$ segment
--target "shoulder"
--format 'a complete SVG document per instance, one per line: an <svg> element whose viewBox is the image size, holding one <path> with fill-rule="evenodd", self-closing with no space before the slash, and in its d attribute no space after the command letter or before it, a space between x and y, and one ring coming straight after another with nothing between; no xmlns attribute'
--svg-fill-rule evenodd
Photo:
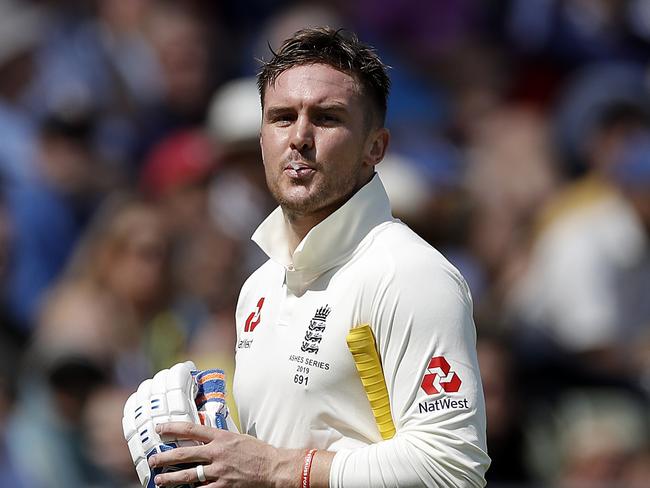
<svg viewBox="0 0 650 488"><path fill-rule="evenodd" d="M265 298L271 288L282 285L283 268L278 264L270 260L268 260L250 275L241 287L237 303L235 314L235 319L238 329L242 326L247 317L252 311L257 310L262 307Z"/></svg>
<svg viewBox="0 0 650 488"><path fill-rule="evenodd" d="M283 276L284 270L282 266L269 259L252 273L245 281L240 292L240 301L246 294L254 293L261 287L265 288L279 280L281 281Z"/></svg>
<svg viewBox="0 0 650 488"><path fill-rule="evenodd" d="M462 343L469 347L475 344L475 329L473 319L473 305L469 288L459 271L436 249L421 238L405 225L397 221L381 227L363 256L365 273L355 273L363 276L362 295L368 305L368 320L374 330L380 353L384 357L392 349L398 358L404 355L397 350L408 343L419 353L412 357L432 357L432 350L453 349Z"/></svg>
<svg viewBox="0 0 650 488"><path fill-rule="evenodd" d="M383 275L383 281L399 287L401 289L416 290L447 288L453 291L460 291L464 294L468 293L466 282L458 270L436 249L428 243L402 222L395 220L378 228L362 259L365 263L365 267L373 270L374 275Z"/></svg>

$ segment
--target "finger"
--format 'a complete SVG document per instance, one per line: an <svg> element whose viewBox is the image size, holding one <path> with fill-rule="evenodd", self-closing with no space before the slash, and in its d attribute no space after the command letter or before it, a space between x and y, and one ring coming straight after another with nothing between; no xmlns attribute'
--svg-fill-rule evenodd
<svg viewBox="0 0 650 488"><path fill-rule="evenodd" d="M221 431L218 429L202 425L189 422L168 422L156 425L156 432L159 434L161 438L170 437L175 439L192 440L200 441L206 443L211 441L217 437Z"/></svg>
<svg viewBox="0 0 650 488"><path fill-rule="evenodd" d="M155 477L154 482L157 486L174 486L195 483L200 483L196 467L185 469L178 471L160 474ZM208 473L209 467L207 464L204 468L204 473L207 479L209 479L209 475Z"/></svg>
<svg viewBox="0 0 650 488"><path fill-rule="evenodd" d="M191 446L187 447L181 447L169 450L149 457L148 461L150 468L162 467L170 465L176 465L188 463L199 463L210 462L210 458L204 446Z"/></svg>

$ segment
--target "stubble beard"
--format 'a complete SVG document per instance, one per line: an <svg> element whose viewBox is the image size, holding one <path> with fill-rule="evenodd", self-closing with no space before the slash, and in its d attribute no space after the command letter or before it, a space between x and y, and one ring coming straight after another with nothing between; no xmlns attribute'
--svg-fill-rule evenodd
<svg viewBox="0 0 650 488"><path fill-rule="evenodd" d="M291 219L309 215L316 212L320 209L328 204L327 200L328 188L321 186L316 186L310 189L310 185L300 184L296 184L289 182L284 189L278 184L270 187L272 195L283 210L286 216ZM303 187L300 191L305 195L292 195L293 191L297 187Z"/></svg>
<svg viewBox="0 0 650 488"><path fill-rule="evenodd" d="M358 181L359 174L349 174L345 176L318 182L312 181L307 184L301 183L285 182L285 188L282 187L283 183L277 181L270 181L267 177L267 182L270 192L285 214L290 220L312 215L322 212L327 213L328 209L332 212L342 205L356 190L355 186L350 184L351 181ZM291 196L292 189L299 186L303 187L304 196Z"/></svg>

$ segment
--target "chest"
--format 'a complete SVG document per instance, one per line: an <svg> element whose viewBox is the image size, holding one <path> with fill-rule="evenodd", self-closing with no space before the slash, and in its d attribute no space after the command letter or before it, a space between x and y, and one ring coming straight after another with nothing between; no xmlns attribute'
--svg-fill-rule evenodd
<svg viewBox="0 0 650 488"><path fill-rule="evenodd" d="M333 362L342 362L347 349L345 338L354 321L360 315L352 299L353 293L347 286L332 286L318 290L309 290L297 297L284 286L262 289L242 308L237 345L238 362L254 357L257 361L261 360L278 368L289 366L298 373L305 373L304 384L308 387L310 374L319 370L323 372L333 371Z"/></svg>
<svg viewBox="0 0 650 488"><path fill-rule="evenodd" d="M363 302L358 291L345 282L327 282L327 286L315 286L300 296L296 296L284 286L260 288L258 293L250 296L240 309L236 355L236 393L239 406L245 409L262 404L269 408L279 401L286 406L287 399L294 400L305 408L315 411L324 400L345 397L351 398L359 395L360 383L353 360L346 343L346 336L352 327L361 323L364 319Z"/></svg>

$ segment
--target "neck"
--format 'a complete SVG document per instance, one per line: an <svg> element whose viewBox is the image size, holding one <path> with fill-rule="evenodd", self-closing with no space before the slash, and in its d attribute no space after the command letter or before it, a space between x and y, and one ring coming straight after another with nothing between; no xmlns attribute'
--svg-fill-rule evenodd
<svg viewBox="0 0 650 488"><path fill-rule="evenodd" d="M328 212L323 211L316 214L301 214L287 209L283 209L284 215L289 227L289 246L292 254L311 229L327 218L335 209Z"/></svg>

